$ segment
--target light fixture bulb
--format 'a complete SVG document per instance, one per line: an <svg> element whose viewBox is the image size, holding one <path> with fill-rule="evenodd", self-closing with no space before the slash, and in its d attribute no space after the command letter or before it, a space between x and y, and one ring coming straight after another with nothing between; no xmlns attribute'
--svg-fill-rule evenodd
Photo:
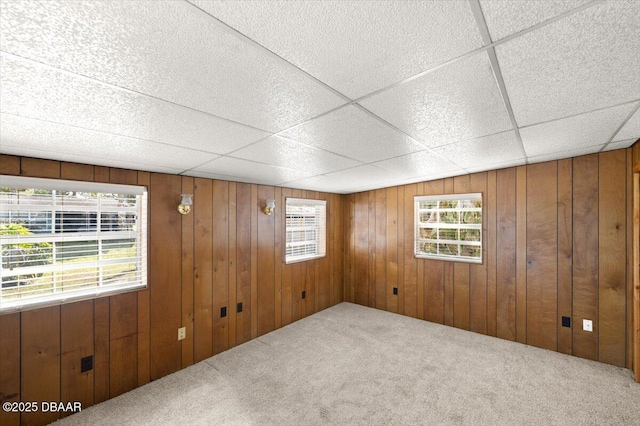
<svg viewBox="0 0 640 426"><path fill-rule="evenodd" d="M267 215L271 215L275 209L275 200L273 199L270 199L266 200L266 205L263 210L263 212Z"/></svg>
<svg viewBox="0 0 640 426"><path fill-rule="evenodd" d="M191 210L191 206L193 205L193 194L181 194L182 200L181 198L181 202L178 207L178 211L182 214L184 215L188 214Z"/></svg>

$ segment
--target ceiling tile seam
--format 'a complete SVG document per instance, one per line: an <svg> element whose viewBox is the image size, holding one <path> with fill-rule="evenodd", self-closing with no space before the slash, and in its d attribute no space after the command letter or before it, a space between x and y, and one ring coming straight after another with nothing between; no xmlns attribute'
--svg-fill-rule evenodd
<svg viewBox="0 0 640 426"><path fill-rule="evenodd" d="M215 23L220 27L252 45L267 53L274 58L292 68L307 78L313 81L347 102L353 100L313 75L297 66L246 35L205 10L187 0L183 0L188 4L197 9L201 12L212 18Z"/></svg>
<svg viewBox="0 0 640 426"><path fill-rule="evenodd" d="M516 120L505 84L494 47L490 47L487 51L494 78L501 96L508 115L514 130L519 147L525 160L527 159L527 154L520 134L518 125ZM479 1L480 0L469 0L471 9L485 44L491 45L492 41L489 32Z"/></svg>
<svg viewBox="0 0 640 426"><path fill-rule="evenodd" d="M356 161L363 164L367 164L367 163L361 160L342 154L309 144L287 137L283 136L278 136L279 138L298 144L325 152L334 155L344 158L349 160Z"/></svg>
<svg viewBox="0 0 640 426"><path fill-rule="evenodd" d="M492 48L510 41L516 38L556 22L567 17L580 12L586 9L604 2L606 0L594 0L594 1L565 12L555 17L532 26L496 41L456 57L402 80L396 82L353 100L354 103L363 101L369 98L420 78L448 66L464 60Z"/></svg>
<svg viewBox="0 0 640 426"><path fill-rule="evenodd" d="M545 124L551 123L562 120L576 117L600 111L602 111L618 107L629 104L634 104L640 101L640 98L629 101L626 101L621 103L593 109L582 112L548 120L525 125L518 128L522 130L540 125Z"/></svg>
<svg viewBox="0 0 640 426"><path fill-rule="evenodd" d="M165 166L156 164L144 163L127 159L122 161L133 165L137 165L151 167L160 167L168 169L180 170L181 168L177 167ZM28 150L41 152L45 154L59 154L59 151L53 151L49 149L37 149L27 148ZM68 154L76 157L80 157L90 159L104 160L104 157L99 157L91 155ZM5 143L3 146L20 149L22 149L25 147ZM53 159L54 156L42 158L49 160ZM68 161L62 160L55 160L57 161L66 162ZM85 163L91 165L95 165L97 164ZM111 161L121 161L119 160L108 160Z"/></svg>
<svg viewBox="0 0 640 426"><path fill-rule="evenodd" d="M628 115L613 133L611 137L609 139L600 150L599 152L603 152L609 144L613 141L615 137L620 131L634 115L640 108L640 101L630 112Z"/></svg>
<svg viewBox="0 0 640 426"><path fill-rule="evenodd" d="M192 171L198 171L194 170L205 165L222 159L226 157L231 159L244 161L267 166L274 167L288 171L297 172L303 172L306 170L295 169L288 167L280 166L273 164L242 158L236 157L226 154L217 158L203 162L191 168L186 170L181 173L186 173Z"/></svg>
<svg viewBox="0 0 640 426"><path fill-rule="evenodd" d="M322 173L315 175L298 179L293 180L285 183L286 184L296 182L303 180L310 179L316 177L323 177L331 179L335 178L329 175L329 174L342 172L350 170L367 165L376 168L382 172L393 173L395 174L395 172L391 172L376 165L372 163L364 163L358 165L349 167L342 169L329 172Z"/></svg>
<svg viewBox="0 0 640 426"><path fill-rule="evenodd" d="M529 157L529 158L535 162L536 159L543 157L555 156L556 158L552 160L544 160L547 161L556 161L565 158L570 158L568 157L562 157L563 154L586 150L591 149L596 147L600 147L604 144L596 144L582 147L578 148L548 153L538 155ZM571 158L578 156L587 155L600 152L599 148L597 151L592 151L591 153L575 155L575 154L570 155Z"/></svg>
<svg viewBox="0 0 640 426"><path fill-rule="evenodd" d="M226 155L231 155L243 149L250 147L259 143L274 136L281 137L285 138L281 134L289 131L306 124L316 119L323 117L332 113L342 108L348 107L353 104L353 101L336 107L315 116L307 119L301 122L276 132L268 135L255 141L243 146L236 149L225 154Z"/></svg>
<svg viewBox="0 0 640 426"><path fill-rule="evenodd" d="M226 154L222 154L222 153L187 147L184 146L137 137L99 130L86 127L63 123L56 121L48 120L11 113L4 112L0 112L0 115L5 115L22 118L47 123L93 132L108 135L131 139L171 147L208 154L213 154L221 156Z"/></svg>
<svg viewBox="0 0 640 426"><path fill-rule="evenodd" d="M183 108L234 124L239 125L266 133L272 133L271 131L263 129L244 123L223 117L201 110L165 99L117 85L81 74L76 73L57 67L12 53L0 49L0 54L9 56L13 58L34 64L41 67L59 72L69 76L76 77L120 91L145 97Z"/></svg>
<svg viewBox="0 0 640 426"><path fill-rule="evenodd" d="M206 174L210 176L217 176L215 177L204 177L208 179L223 180L233 182L253 183L260 185L279 186L283 183L272 183L266 184L255 179L251 179L239 176L228 175L220 173L201 172L202 174ZM195 176L185 175L181 173L180 176L184 176L198 178L202 178L199 176Z"/></svg>

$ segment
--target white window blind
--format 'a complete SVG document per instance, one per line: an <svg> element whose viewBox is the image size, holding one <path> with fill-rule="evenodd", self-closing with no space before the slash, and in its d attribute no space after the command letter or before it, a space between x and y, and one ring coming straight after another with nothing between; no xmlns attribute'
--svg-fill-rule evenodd
<svg viewBox="0 0 640 426"><path fill-rule="evenodd" d="M0 312L18 310L146 287L147 283L147 193L145 187L6 176L0 176L0 256L2 287L0 293Z"/></svg>
<svg viewBox="0 0 640 426"><path fill-rule="evenodd" d="M446 260L454 260L478 263L482 263L482 193L473 193L471 194L459 194L432 196L420 196L414 197L415 211L415 243L414 252L416 257Z"/></svg>
<svg viewBox="0 0 640 426"><path fill-rule="evenodd" d="M326 256L326 201L321 200L286 198L286 263L289 263L322 257Z"/></svg>

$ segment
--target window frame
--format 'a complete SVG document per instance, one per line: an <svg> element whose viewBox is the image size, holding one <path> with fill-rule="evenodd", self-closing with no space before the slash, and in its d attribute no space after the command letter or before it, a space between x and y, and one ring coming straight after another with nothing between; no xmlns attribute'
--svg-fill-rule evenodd
<svg viewBox="0 0 640 426"><path fill-rule="evenodd" d="M318 199L309 199L286 197L285 200L284 227L284 256L285 264L292 264L326 257L327 253L327 201ZM311 228L317 231L317 236L316 241L318 253L307 255L299 255L295 256L287 254L290 242L289 244L287 241L288 232L287 219L288 214L287 209L290 203L301 206L320 206L324 208L324 223L319 226ZM322 234L318 231L323 231L323 236Z"/></svg>
<svg viewBox="0 0 640 426"><path fill-rule="evenodd" d="M51 198L44 198L42 205L16 204L10 202L9 198L0 201L0 212L50 212L50 216L45 220L49 229L44 232L25 235L0 235L0 271L3 277L20 277L22 270L32 273L52 273L55 277L52 282L52 293L39 294L24 298L12 299L2 295L5 289L20 288L20 283L16 286L0 287L0 314L24 311L122 293L148 289L148 241L149 237L148 196L147 188L142 186L40 178L0 175L0 188L29 189L51 191ZM17 274L13 268L5 267L2 249L5 245L52 243L52 264L20 266ZM102 197L93 198L85 206L80 202L64 205L64 196L53 193L53 191L126 195L136 197L134 206L102 206ZM90 243L75 259L97 250L97 260L78 261L75 268L58 261L56 244L60 243L95 242L95 249ZM98 269L97 279L86 286L76 283L77 288L65 291L55 291L57 283L62 289L70 278L57 278L66 273L75 277L85 264ZM127 264L127 259L135 265L134 276L117 283L105 283L103 273L103 269ZM126 257L103 258L104 241L116 248L124 240L133 240L134 255ZM126 222L131 214L135 217L129 224L135 228L128 230L103 229L101 225L109 222L101 222L103 215L112 215L123 213ZM67 232L60 232L60 224L70 220L77 222L77 214L88 216L83 219L88 228ZM21 294L30 289L16 292ZM11 221L6 223L19 223Z"/></svg>
<svg viewBox="0 0 640 426"><path fill-rule="evenodd" d="M484 206L482 193L466 193L464 194L452 194L434 195L414 196L414 258L451 261L479 264L483 264L484 259L483 229L484 217L483 211ZM479 211L481 216L480 224L464 224L460 223L460 215L457 224L440 222L439 214L434 226L424 226L426 222L420 222L420 212L431 211L432 213L441 211L439 202L442 201L456 201L469 200L480 200L481 205L480 208L464 208L460 207L444 209L444 211L454 212L458 212L459 216L462 212L470 212ZM419 238L419 230L424 228L431 229L455 229L459 232L464 229L478 229L480 235L478 241L470 241L457 239L453 240L447 240L438 238L434 239ZM448 244L455 244L459 246L473 246L481 248L479 257L464 256L460 254L454 255L435 253L425 253L417 249L421 243ZM435 209L420 209L420 202L424 201L438 201L438 207Z"/></svg>

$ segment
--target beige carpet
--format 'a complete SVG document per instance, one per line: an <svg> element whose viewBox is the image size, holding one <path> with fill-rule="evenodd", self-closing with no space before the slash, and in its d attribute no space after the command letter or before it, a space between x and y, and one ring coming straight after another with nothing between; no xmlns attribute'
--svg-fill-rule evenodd
<svg viewBox="0 0 640 426"><path fill-rule="evenodd" d="M640 425L640 384L636 384L628 370L347 303L338 305L123 395L85 410L59 422L63 425L187 425L240 424L244 425L385 424L485 424Z"/></svg>

